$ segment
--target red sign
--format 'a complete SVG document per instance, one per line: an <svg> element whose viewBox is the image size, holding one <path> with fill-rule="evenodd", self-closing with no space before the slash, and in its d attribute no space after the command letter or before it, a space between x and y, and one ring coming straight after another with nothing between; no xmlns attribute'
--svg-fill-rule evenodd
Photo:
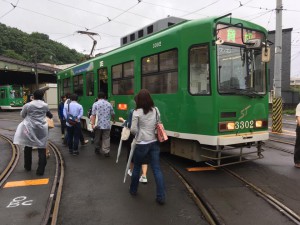
<svg viewBox="0 0 300 225"><path fill-rule="evenodd" d="M228 25L222 24L218 24L217 27L217 38L222 40L225 42L233 43L238 44L244 44L242 40L242 35L243 33L244 39L243 37L244 42L245 42L250 39L263 39L263 33L257 31L246 29L244 28L242 33L242 29L243 28L237 27L228 27Z"/></svg>

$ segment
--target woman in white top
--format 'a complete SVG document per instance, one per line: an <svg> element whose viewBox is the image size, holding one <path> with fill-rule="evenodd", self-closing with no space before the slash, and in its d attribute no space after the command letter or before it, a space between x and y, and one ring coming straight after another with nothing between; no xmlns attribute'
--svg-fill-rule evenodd
<svg viewBox="0 0 300 225"><path fill-rule="evenodd" d="M139 181L139 176L142 164L145 158L148 158L155 178L156 184L156 201L160 204L165 204L165 194L164 181L162 173L160 167L160 147L159 147L156 135L156 128L157 118L160 119L160 114L158 108L154 107L154 103L150 95L149 91L145 89L141 89L136 98L136 109L133 113L132 123L131 128L131 133L135 135L136 142L136 146L133 158L134 160L134 166L133 170L131 183L130 188L130 195L136 195L138 187Z"/></svg>

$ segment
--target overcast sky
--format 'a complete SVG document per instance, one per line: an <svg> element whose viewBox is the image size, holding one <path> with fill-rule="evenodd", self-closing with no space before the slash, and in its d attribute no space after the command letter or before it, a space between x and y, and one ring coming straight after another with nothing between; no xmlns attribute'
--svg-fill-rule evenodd
<svg viewBox="0 0 300 225"><path fill-rule="evenodd" d="M99 36L93 36L98 41L94 54L107 51L119 47L121 37L126 35L158 20L169 16L173 16L188 19L197 19L212 16L219 16L231 13L233 17L249 20L263 26L268 30L276 30L276 0L169 0L0 0L0 22L8 26L16 28L28 33L37 32L48 34L51 39L59 42L82 53L87 54L91 51L92 45L92 39L85 35L76 32L88 30L99 34ZM282 0L283 6L283 29L288 28L293 28L292 37L291 72L291 77L300 76L300 7L299 0Z"/></svg>

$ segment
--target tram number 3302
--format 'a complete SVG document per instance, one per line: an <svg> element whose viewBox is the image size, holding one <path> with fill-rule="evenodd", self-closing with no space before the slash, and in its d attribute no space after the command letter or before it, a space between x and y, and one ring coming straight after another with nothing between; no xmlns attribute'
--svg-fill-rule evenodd
<svg viewBox="0 0 300 225"><path fill-rule="evenodd" d="M239 121L235 122L235 129L239 129L252 128L254 127L254 121L252 120L248 121Z"/></svg>

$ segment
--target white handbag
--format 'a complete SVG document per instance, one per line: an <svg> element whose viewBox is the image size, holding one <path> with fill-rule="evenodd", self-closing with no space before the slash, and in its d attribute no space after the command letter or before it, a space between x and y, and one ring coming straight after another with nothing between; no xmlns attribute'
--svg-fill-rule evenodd
<svg viewBox="0 0 300 225"><path fill-rule="evenodd" d="M121 134L121 140L125 141L128 140L128 139L130 135L130 129L127 127L123 127Z"/></svg>

